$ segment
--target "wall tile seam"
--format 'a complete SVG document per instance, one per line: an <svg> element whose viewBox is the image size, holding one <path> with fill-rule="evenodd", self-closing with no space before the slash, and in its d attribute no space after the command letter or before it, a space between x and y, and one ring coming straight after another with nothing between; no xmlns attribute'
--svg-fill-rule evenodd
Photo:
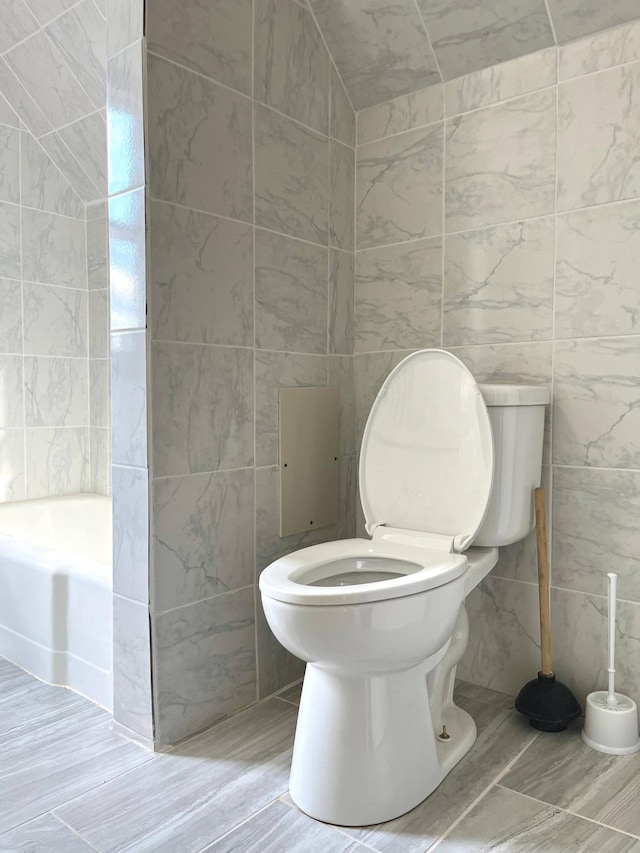
<svg viewBox="0 0 640 853"><path fill-rule="evenodd" d="M103 198L90 203L92 204L101 201L108 203L109 201L131 194L145 190L147 186L146 182L139 184L133 185L115 193L109 194ZM109 215L107 211L106 219L109 223Z"/></svg>
<svg viewBox="0 0 640 853"><path fill-rule="evenodd" d="M425 37L435 65L435 68L442 84L444 84L444 76L441 69L441 66L435 51L432 40L419 4L416 0L414 0L414 7L417 13Z"/></svg>
<svg viewBox="0 0 640 853"><path fill-rule="evenodd" d="M150 477L150 483L154 483L163 481L199 477L205 477L209 478L218 475L226 475L231 473L252 472L256 470L256 466L252 465L245 465L245 466L229 468L219 468L211 470L192 472L190 471L184 474L161 475ZM127 466L118 464L118 467L129 467L135 470L149 470L147 469L141 469L134 466Z"/></svg>
<svg viewBox="0 0 640 853"><path fill-rule="evenodd" d="M558 86L569 84L576 80L580 80L584 78L606 73L615 70L635 65L640 67L640 56L636 59L628 60L628 61L597 69L573 76L560 79L560 76L558 79Z"/></svg>
<svg viewBox="0 0 640 853"><path fill-rule="evenodd" d="M24 4L35 21L38 25L38 29L29 33L29 35L16 42L0 54L1 57L4 57L13 50L23 44L31 38L42 32L46 32L46 28L57 21L82 4L83 0L77 0L73 4L65 8L45 24L41 24L39 20L28 3Z"/></svg>
<svg viewBox="0 0 640 853"><path fill-rule="evenodd" d="M67 61L63 54L49 34L48 29L51 25L71 12L84 1L80 0L72 6L66 9L60 14L36 31L14 45L2 54L2 57L9 66L11 65L7 60L8 55L31 39L42 33L46 39L50 48L80 88L88 100L96 109L100 109L100 107L89 94L71 66ZM34 99L20 80L21 85L30 96L33 101ZM52 126L54 131L62 128L55 128L47 118L47 122Z"/></svg>
<svg viewBox="0 0 640 853"><path fill-rule="evenodd" d="M40 208L33 207L17 202L0 200L0 204L3 205L20 208L20 209L57 217L71 221L85 223L86 221L84 215L80 216L71 216L67 214L59 213ZM87 204L76 194L81 204L84 205ZM74 190L71 186L70 189Z"/></svg>
<svg viewBox="0 0 640 853"><path fill-rule="evenodd" d="M288 120L310 132L323 140L327 141L331 138L330 133L324 133L308 125L296 118L268 104L251 94L244 93L225 84L201 72L186 66L162 54L147 48L148 55L179 68L185 72L192 74L218 86L260 106ZM350 149L351 146L341 143ZM340 142L340 140L335 139L335 141Z"/></svg>
<svg viewBox="0 0 640 853"><path fill-rule="evenodd" d="M357 160L362 150L368 147L379 143L385 141L408 135L412 133L417 134L421 131L431 128L435 128L446 125L446 120L443 118L425 124L417 126L362 143L357 143L356 148Z"/></svg>
<svg viewBox="0 0 640 853"><path fill-rule="evenodd" d="M13 428L14 429L23 429L26 431L56 430L67 430L88 429L92 427L89 423L80 423L76 424L54 425L35 426L27 425L23 427Z"/></svg>
<svg viewBox="0 0 640 853"><path fill-rule="evenodd" d="M99 292L104 293L109 291L109 288L100 288L90 289L87 287L77 287L66 284L59 284L49 281L44 282L31 279L22 279L23 283L32 286L43 287L49 289L57 288L62 290L75 292L83 294L87 294L93 292ZM5 278L6 281L16 281L16 279Z"/></svg>
<svg viewBox="0 0 640 853"><path fill-rule="evenodd" d="M53 136L60 132L83 122L87 119L102 113L106 113L106 99L104 105L95 107L91 112L87 113L80 118L66 123L37 136L28 130L23 130L23 132L28 132L39 142L46 137ZM106 123L106 114L105 116L105 125Z"/></svg>
<svg viewBox="0 0 640 853"><path fill-rule="evenodd" d="M109 360L105 357L97 358L91 357L88 355L52 355L45 353L37 353L26 351L23 354L25 358L75 361L96 360ZM17 353L6 353L6 355L17 355Z"/></svg>
<svg viewBox="0 0 640 853"><path fill-rule="evenodd" d="M175 607L162 610L157 610L150 608L150 614L155 618L161 617L171 613L189 608L201 604L209 602L242 592L255 589L255 583L251 583L231 590L226 591L210 596L205 597L185 604L178 605Z"/></svg>
<svg viewBox="0 0 640 853"><path fill-rule="evenodd" d="M318 248L341 252L345 254L354 254L355 250L347 249L328 243L320 243L287 233L256 224L248 220L242 220L198 208L194 208L177 202L149 195L148 200L154 204L160 204L174 207L187 212L200 214L247 227L253 227L258 231L264 232L287 238L302 243L314 246ZM128 190L118 195L123 195L131 191ZM109 198L115 198L118 196L114 195ZM132 193L138 190L131 190Z"/></svg>
<svg viewBox="0 0 640 853"><path fill-rule="evenodd" d="M586 596L597 599L603 603L603 610L608 600L606 594L595 593L561 586L551 583L551 589L560 592ZM623 598L618 595L617 600L618 604L621 603L632 607L636 607L640 608L640 600L628 599ZM532 584L533 586L537 586L537 584Z"/></svg>
<svg viewBox="0 0 640 853"><path fill-rule="evenodd" d="M640 473L640 467L638 468L619 467L583 465L575 465L557 462L553 462L552 464L554 468L561 469L583 471L601 471L611 473L627 473L636 474Z"/></svg>
<svg viewBox="0 0 640 853"><path fill-rule="evenodd" d="M67 143L62 137L58 137L60 143L66 150L79 171L85 177L87 182L90 187L93 187L95 198L90 200L92 203L102 197L102 193L93 180L89 176L85 169ZM88 201L84 199L76 192L81 201L85 206L85 220L86 218L86 208ZM70 183L69 179L61 172L67 183ZM108 132L105 122L105 134L109 133ZM108 152L107 154L107 169L108 167Z"/></svg>
<svg viewBox="0 0 640 853"><path fill-rule="evenodd" d="M355 116L358 114L353 106L352 101L339 69L333 57L332 51L329 48L325 38L323 30L319 24L313 7L309 5L306 10L309 13L322 42L330 63L330 72L332 68L341 85L342 89ZM331 79L330 81L330 92L331 90ZM354 127L356 123L354 117Z"/></svg>

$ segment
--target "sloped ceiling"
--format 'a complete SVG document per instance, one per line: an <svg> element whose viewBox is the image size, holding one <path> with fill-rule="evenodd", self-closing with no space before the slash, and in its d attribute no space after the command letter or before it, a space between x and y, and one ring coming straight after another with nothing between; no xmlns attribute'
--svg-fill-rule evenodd
<svg viewBox="0 0 640 853"><path fill-rule="evenodd" d="M439 82L444 81L556 44L572 40L640 17L640 0L309 0L355 109L360 109Z"/></svg>
<svg viewBox="0 0 640 853"><path fill-rule="evenodd" d="M38 141L85 203L106 197L107 172L106 111L106 25L102 0L2 0L0 15L0 93Z"/></svg>

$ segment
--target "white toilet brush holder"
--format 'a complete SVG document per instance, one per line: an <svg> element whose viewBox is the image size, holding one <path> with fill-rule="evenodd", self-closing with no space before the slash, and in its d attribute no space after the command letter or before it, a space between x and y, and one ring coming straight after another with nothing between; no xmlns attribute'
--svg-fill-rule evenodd
<svg viewBox="0 0 640 853"><path fill-rule="evenodd" d="M640 751L640 739L637 706L634 700L620 693L615 692L615 643L617 575L610 572L607 576L608 582L608 690L592 692L587 697L585 709L585 718L582 739L590 747L601 752L616 755L630 754Z"/></svg>

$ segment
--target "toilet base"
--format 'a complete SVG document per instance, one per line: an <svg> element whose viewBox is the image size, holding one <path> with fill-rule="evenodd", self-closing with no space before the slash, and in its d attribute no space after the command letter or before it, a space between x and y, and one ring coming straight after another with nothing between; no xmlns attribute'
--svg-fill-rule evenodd
<svg viewBox="0 0 640 853"><path fill-rule="evenodd" d="M473 718L454 704L450 695L445 695L437 716L446 725L449 739L442 742L435 736L426 676L446 658L447 647L428 661L403 671L357 677L313 664L307 665L296 732L290 783L291 797L298 807L313 818L332 824L355 826L374 824L398 817L422 802L472 746L477 735Z"/></svg>

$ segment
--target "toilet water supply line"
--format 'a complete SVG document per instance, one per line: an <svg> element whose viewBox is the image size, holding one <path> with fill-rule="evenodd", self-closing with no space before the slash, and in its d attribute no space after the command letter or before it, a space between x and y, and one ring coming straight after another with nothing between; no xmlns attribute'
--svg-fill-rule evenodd
<svg viewBox="0 0 640 853"><path fill-rule="evenodd" d="M617 573L607 573L608 585L608 691L606 701L607 708L615 708L618 703L616 698L614 686L615 672L615 646L616 612Z"/></svg>

